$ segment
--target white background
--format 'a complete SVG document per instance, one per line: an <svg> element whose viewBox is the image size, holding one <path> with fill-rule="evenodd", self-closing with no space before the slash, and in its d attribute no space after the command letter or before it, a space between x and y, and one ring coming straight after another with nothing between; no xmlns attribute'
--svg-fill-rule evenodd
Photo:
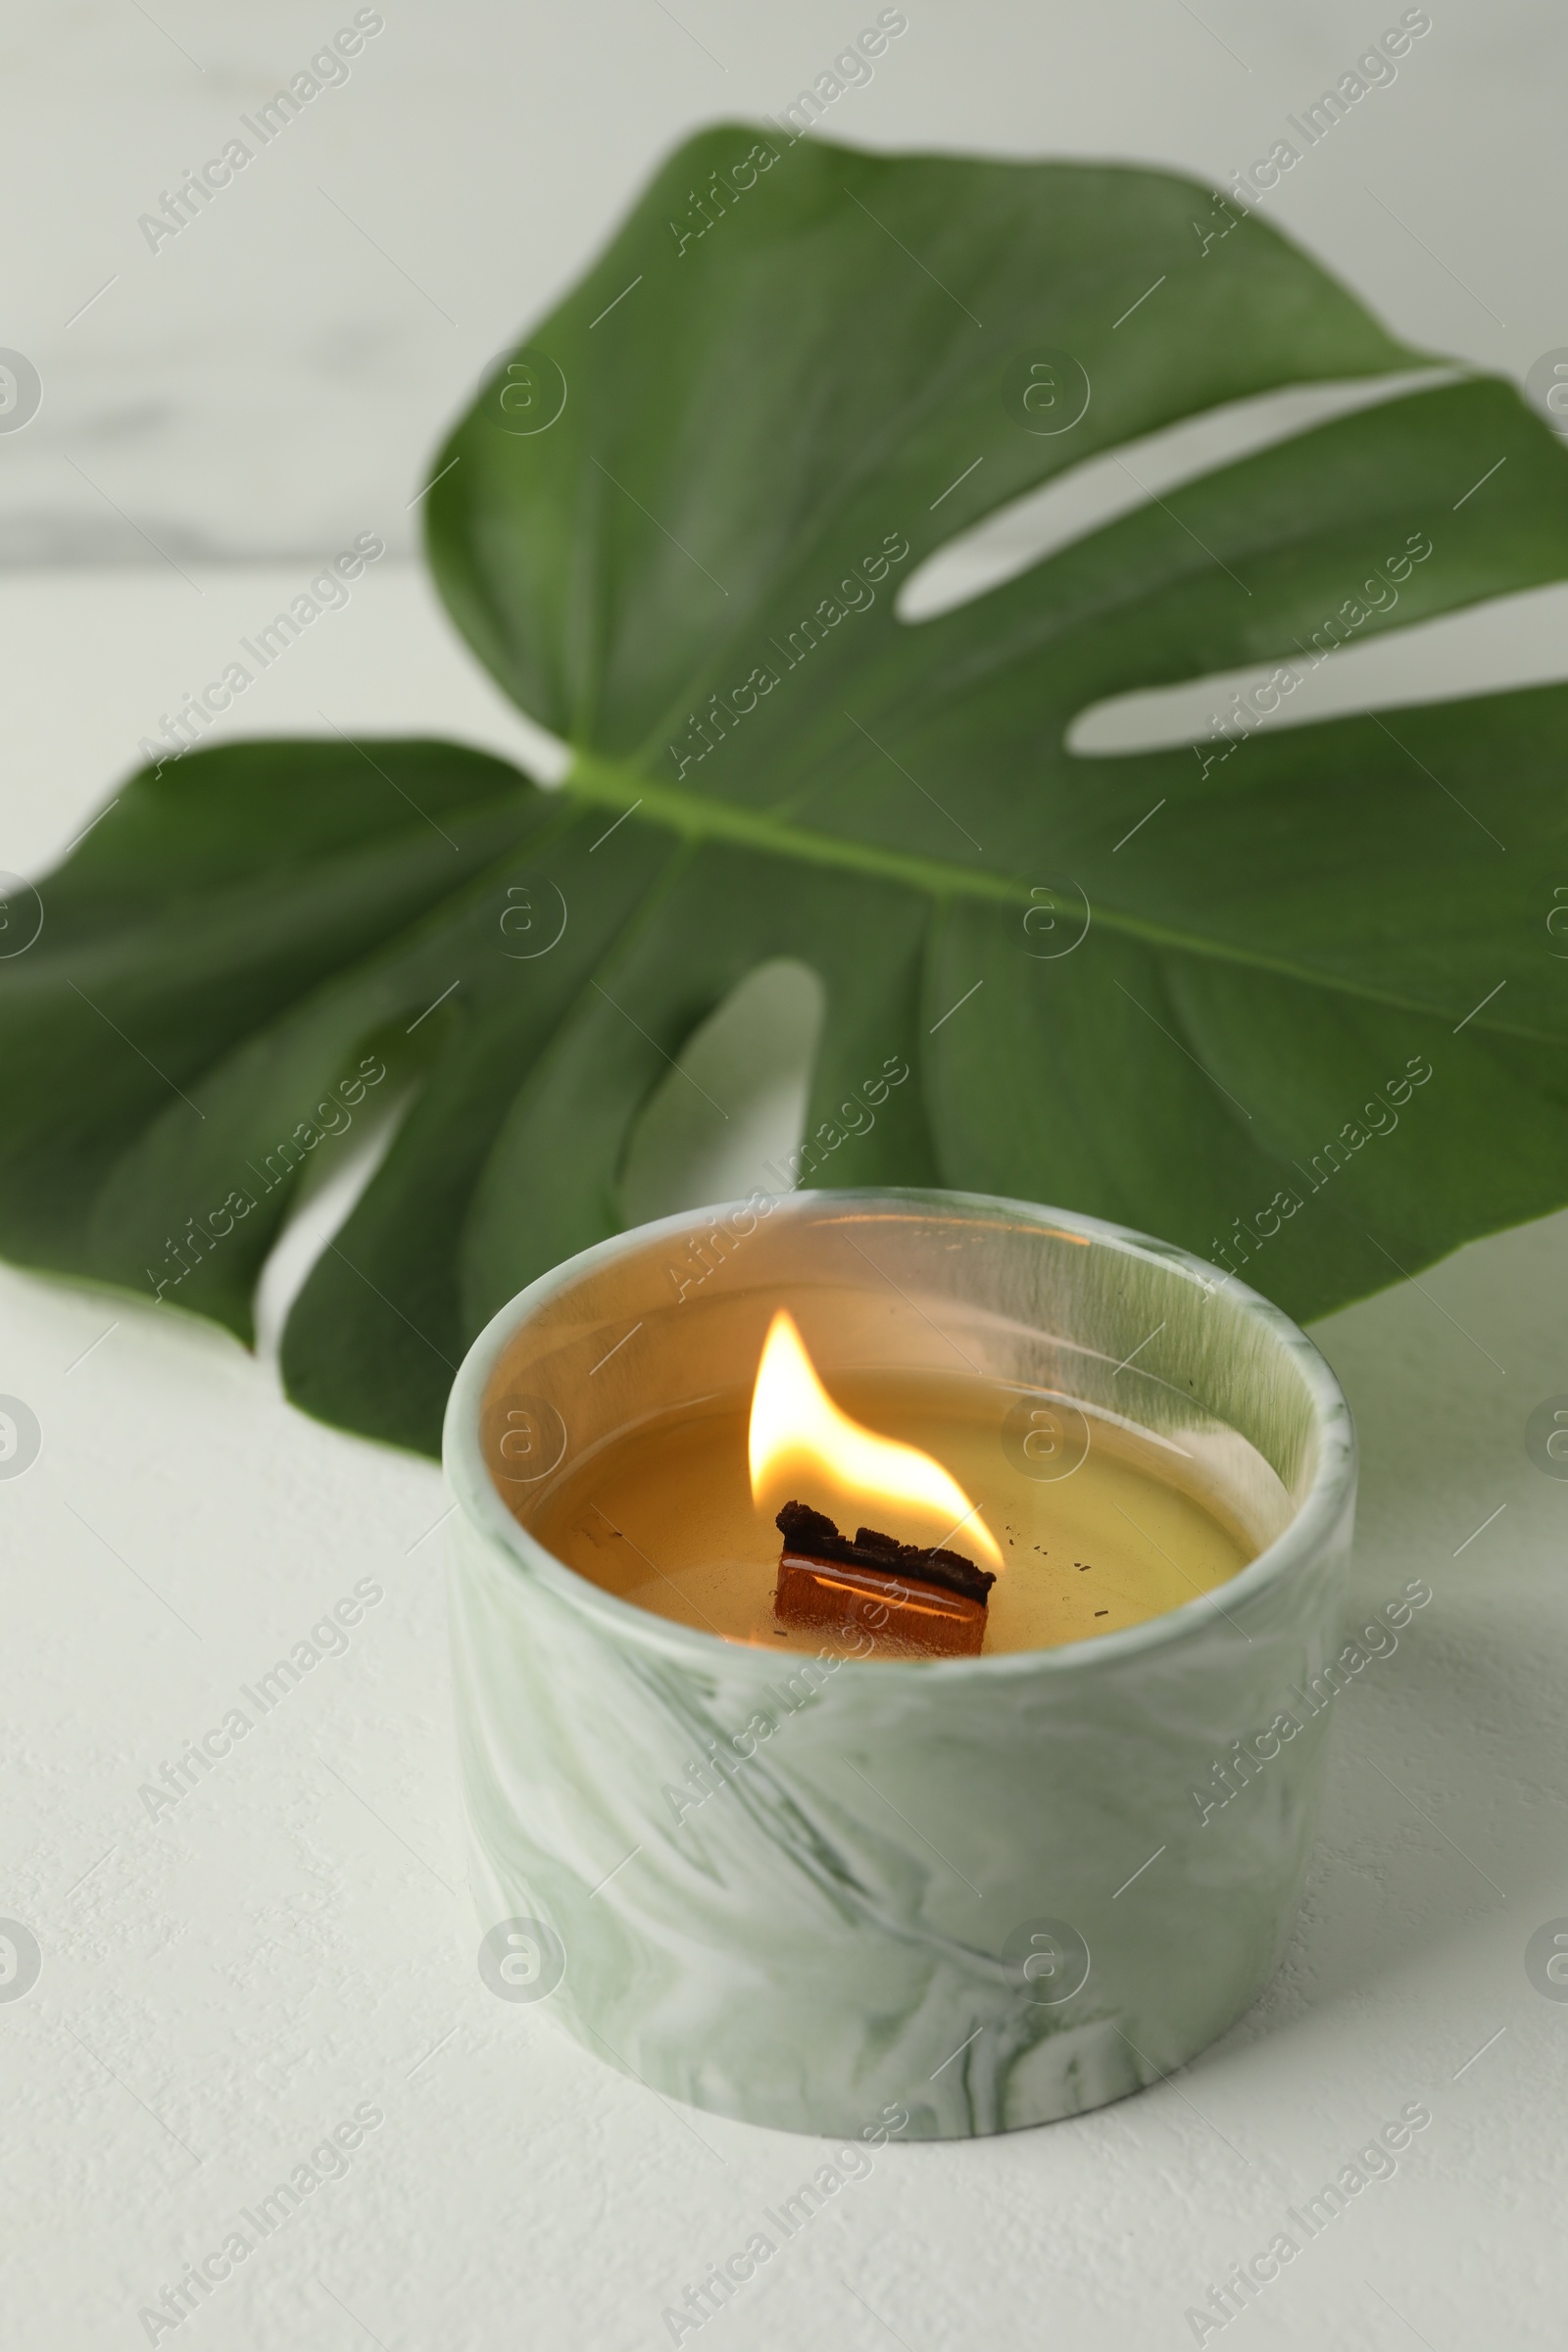
<svg viewBox="0 0 1568 2352"><path fill-rule="evenodd" d="M45 1431L41 1459L0 1489L6 1635L0 1908L39 1937L43 1977L0 2013L7 2339L68 2352L146 2342L138 2314L356 2106L376 2101L387 2119L352 2161L172 2339L204 2347L628 2347L668 2342L659 2314L821 2160L815 2145L674 2111L557 2039L544 2011L501 2005L480 1984L455 1830L435 1469L321 1429L281 1405L271 1364L174 1315L0 1274L0 1389L28 1400ZM1195 2340L1183 2314L1408 2101L1426 2100L1433 2125L1224 2336L1264 2347L1559 2344L1567 2011L1526 1979L1527 1938L1568 1909L1566 1484L1542 1475L1523 1449L1529 1412L1568 1384L1563 1220L1495 1239L1323 1328L1366 1446L1357 1595L1372 1607L1425 1576L1437 1599L1340 1704L1331 1792L1304 1913L1281 1975L1252 2014L1180 2080L1099 2116L996 2142L890 2151L703 2333L712 2345L1174 2347ZM812 1L766 13L734 0L385 9L386 30L201 220L153 256L135 221L353 12L84 0L7 16L0 63L6 269L0 337L40 368L42 412L0 445L0 635L7 684L0 866L40 872L133 762L135 741L319 560L368 527L407 553L429 449L491 357L570 281L662 151L713 115L778 111L866 19ZM1279 191L1270 210L1413 341L1520 373L1568 338L1561 248L1562 12L1435 1L1433 31ZM865 144L1126 157L1221 176L1265 149L1398 11L1141 0L1114 8L910 2L910 28L826 126ZM460 650L412 566L389 559L246 700L252 730L430 728L515 750L526 738ZM366 1575L386 1592L352 1639L172 1812L148 1822L137 1790Z"/></svg>
<svg viewBox="0 0 1568 2352"><path fill-rule="evenodd" d="M572 282L657 160L685 133L717 116L780 112L876 10L818 0L768 10L734 0L625 0L575 8L487 0L384 9L386 30L173 241L151 253L136 221L353 17L353 0L230 7L168 0L147 17L131 0L81 0L26 11L11 0L4 34L0 178L7 233L4 343L27 353L45 379L45 408L3 458L0 554L147 562L134 523L177 558L290 552L317 559L367 526L412 546L403 506L427 477L418 467L490 361ZM1545 0L1436 2L1432 31L1268 199L1268 215L1297 233L1413 342L1515 372L1568 339L1561 263L1561 103L1568 68L1568 16ZM1401 15L1399 6L1202 4L1203 27L1181 0L1121 0L1113 7L913 0L908 30L824 119L828 135L866 144L1134 159L1221 179L1286 135L1284 124Z"/></svg>

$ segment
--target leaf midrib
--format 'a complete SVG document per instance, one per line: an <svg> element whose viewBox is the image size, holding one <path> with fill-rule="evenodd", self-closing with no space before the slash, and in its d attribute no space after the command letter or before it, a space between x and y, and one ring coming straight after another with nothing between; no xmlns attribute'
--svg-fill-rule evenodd
<svg viewBox="0 0 1568 2352"><path fill-rule="evenodd" d="M621 809L639 821L672 832L693 845L723 843L762 855L861 874L921 892L939 901L962 899L1025 907L1044 903L1062 912L1076 912L1076 903L1047 886L1008 874L996 874L808 829L765 811L729 804L653 780L627 762L605 760L579 747L561 792ZM1091 922L1143 945L1269 973L1302 986L1428 1019L1448 1018L1451 1007L1266 953L1092 903ZM1477 1028L1548 1045L1564 1043L1556 1031L1494 1016L1475 1023Z"/></svg>

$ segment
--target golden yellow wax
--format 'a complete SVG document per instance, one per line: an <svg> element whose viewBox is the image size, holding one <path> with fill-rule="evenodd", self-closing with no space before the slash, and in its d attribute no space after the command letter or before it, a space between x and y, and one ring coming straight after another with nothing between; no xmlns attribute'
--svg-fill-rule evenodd
<svg viewBox="0 0 1568 2352"><path fill-rule="evenodd" d="M1251 1558L1253 1547L1182 1482L1183 1456L1171 1447L1093 1415L1078 1427L1090 1440L1078 1467L1062 1478L1027 1476L1019 1445L1005 1446L1001 1432L1018 1394L980 1378L948 1379L924 1372L833 1375L834 1400L864 1427L918 1446L944 1465L977 1504L1003 1552L1004 1567L990 1594L984 1653L1052 1647L1137 1624L1225 1583ZM746 1464L750 1395L737 1395L642 1425L564 1473L541 1497L516 1505L521 1522L557 1558L599 1587L654 1614L735 1641L775 1649L867 1655L864 1629L779 1628L772 1610L781 1541L768 1507L754 1506ZM931 1539L884 1506L867 1508L860 1520L903 1541ZM877 1651L907 1656L904 1646L881 1640Z"/></svg>

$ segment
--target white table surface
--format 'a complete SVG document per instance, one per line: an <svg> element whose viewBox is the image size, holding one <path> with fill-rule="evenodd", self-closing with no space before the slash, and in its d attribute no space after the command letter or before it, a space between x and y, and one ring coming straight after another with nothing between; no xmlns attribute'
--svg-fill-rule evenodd
<svg viewBox="0 0 1568 2352"><path fill-rule="evenodd" d="M71 2352L146 2343L140 2313L365 2101L385 2123L163 2343L322 2352L650 2346L670 2341L660 2314L822 2160L819 2144L677 2110L579 2052L540 2009L500 2003L480 1984L458 1836L443 1620L443 1489L435 1468L324 1429L283 1404L273 1364L190 1320L7 1270L0 1272L0 1385L39 1415L42 1455L0 1489L6 1628L1 1910L37 1936L43 1974L24 1998L1 2003L6 2342ZM718 2347L1175 2347L1196 2340L1185 2313L1410 2101L1433 2116L1408 2150L1223 2331L1225 2342L1299 2347L1560 2345L1568 2012L1526 1978L1527 1939L1567 1910L1568 1484L1541 1474L1523 1445L1531 1408L1568 1385L1568 1217L1503 1235L1320 1328L1359 1418L1366 1458L1355 1593L1374 1607L1421 1576L1436 1599L1338 1703L1329 1792L1303 1913L1280 1972L1255 2009L1181 2078L1090 2118L985 2142L890 2148L703 2331ZM39 872L133 760L135 738L293 583L291 568L22 578L0 589L9 683L1 866ZM416 574L390 561L248 698L252 730L430 728L515 750L524 736L457 647ZM364 1577L385 1591L350 1639L173 1807L149 1820L139 1790Z"/></svg>

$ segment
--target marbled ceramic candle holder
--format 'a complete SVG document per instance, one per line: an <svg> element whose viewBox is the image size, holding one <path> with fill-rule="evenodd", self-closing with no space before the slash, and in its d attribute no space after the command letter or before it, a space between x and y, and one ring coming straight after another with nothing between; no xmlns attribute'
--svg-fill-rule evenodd
<svg viewBox="0 0 1568 2352"><path fill-rule="evenodd" d="M486 1971L498 1990L542 1998L584 2044L672 2098L769 2126L843 2135L902 2107L916 2136L965 2136L1041 2123L1117 2099L1186 2062L1241 2016L1274 1970L1298 1902L1321 1784L1325 1723L1297 1694L1333 1653L1350 1543L1356 1450L1347 1403L1317 1350L1281 1312L1179 1250L1078 1215L978 1196L901 1192L805 1195L654 1224L595 1248L529 1287L476 1340L451 1394L445 1455L457 1505L452 1601L458 1728ZM1163 1615L1068 1646L972 1658L848 1661L801 1690L801 1659L724 1641L632 1607L566 1569L531 1537L509 1504L651 1413L750 1386L769 1314L780 1304L810 1314L820 1372L952 1365L950 1336L990 1378L1170 1438L1257 1553L1234 1580ZM777 1729L680 1819L668 1793L760 1714Z"/></svg>

